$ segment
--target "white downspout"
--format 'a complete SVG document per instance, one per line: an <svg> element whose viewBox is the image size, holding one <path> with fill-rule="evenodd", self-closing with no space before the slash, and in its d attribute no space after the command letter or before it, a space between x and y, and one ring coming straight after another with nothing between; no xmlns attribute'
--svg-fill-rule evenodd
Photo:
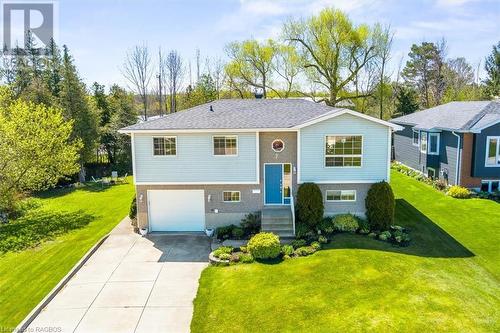
<svg viewBox="0 0 500 333"><path fill-rule="evenodd" d="M460 177L459 173L460 169L460 142L461 140L460 135L456 134L453 130L451 133L455 136L457 137L457 148L456 167L456 174L455 185L460 185Z"/></svg>

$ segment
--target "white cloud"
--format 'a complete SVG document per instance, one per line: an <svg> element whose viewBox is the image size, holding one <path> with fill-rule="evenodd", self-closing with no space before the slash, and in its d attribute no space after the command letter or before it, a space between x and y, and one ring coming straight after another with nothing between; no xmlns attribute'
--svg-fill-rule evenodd
<svg viewBox="0 0 500 333"><path fill-rule="evenodd" d="M476 0L437 0L436 3L437 6L442 7L459 7L464 5L468 3L478 1Z"/></svg>

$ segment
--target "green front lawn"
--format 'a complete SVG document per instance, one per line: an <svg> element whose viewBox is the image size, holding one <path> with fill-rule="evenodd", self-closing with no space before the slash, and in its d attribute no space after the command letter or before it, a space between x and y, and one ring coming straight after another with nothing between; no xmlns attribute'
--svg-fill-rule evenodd
<svg viewBox="0 0 500 333"><path fill-rule="evenodd" d="M9 232L25 232L19 230L31 223L30 228L38 225L38 230L48 233L45 229L39 228L39 224L48 221L57 228L58 235L51 240L42 242L40 246L18 252L8 252L0 256L0 331L7 332L13 329L47 294L68 272L95 243L112 229L127 215L133 195L133 184L116 185L103 189L95 185L88 186L75 190L59 190L51 191L40 196L41 206L28 214L33 221L24 220L23 225L16 229L9 225ZM61 220L71 224L72 231L65 232L59 226L67 223L56 223Z"/></svg>
<svg viewBox="0 0 500 333"><path fill-rule="evenodd" d="M292 332L299 331L322 332L363 331L438 332L491 332L500 330L500 250L500 205L492 201L476 199L464 200L450 198L424 184L393 171L391 182L397 198L396 223L411 228L412 245L404 249L359 235L336 235L328 248L309 257L295 259L277 264L258 263L225 267L209 267L202 273L191 326L192 332Z"/></svg>

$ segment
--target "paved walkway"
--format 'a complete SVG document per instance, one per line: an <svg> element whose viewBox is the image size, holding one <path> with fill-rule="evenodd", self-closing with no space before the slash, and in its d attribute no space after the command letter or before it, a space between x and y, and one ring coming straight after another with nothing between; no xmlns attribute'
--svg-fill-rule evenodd
<svg viewBox="0 0 500 333"><path fill-rule="evenodd" d="M192 301L196 295L200 273L207 265L207 259L210 249L209 240L206 236L188 235L150 235L144 238L132 232L126 219L119 224L109 237L68 283L42 311L29 327L27 332L44 332L49 328L55 328L57 332L111 333L118 332L128 333L137 332L189 332L193 309Z"/></svg>

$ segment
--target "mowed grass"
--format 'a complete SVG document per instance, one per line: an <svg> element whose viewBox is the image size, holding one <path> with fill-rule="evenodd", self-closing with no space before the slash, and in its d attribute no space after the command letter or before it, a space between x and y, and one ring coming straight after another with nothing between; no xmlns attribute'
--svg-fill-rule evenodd
<svg viewBox="0 0 500 333"><path fill-rule="evenodd" d="M404 249L359 235L336 235L328 248L309 257L295 259L277 264L258 263L225 267L209 267L202 274L200 285L194 304L194 316L191 326L193 332L462 332L500 332L500 282L500 205L491 201L475 199L461 200L450 198L428 186L393 171L391 182L397 198L397 223L411 229L412 244Z"/></svg>
<svg viewBox="0 0 500 333"><path fill-rule="evenodd" d="M44 242L39 246L19 252L8 252L0 256L0 331L5 332L11 331L48 293L69 271L94 244L111 230L127 215L133 195L134 189L130 178L128 184L116 185L102 189L94 185L74 190L67 189L50 191L40 195L41 206L37 208L34 215L59 218L66 216L73 218L83 217L87 220L82 228L74 230L57 237L53 240Z"/></svg>

